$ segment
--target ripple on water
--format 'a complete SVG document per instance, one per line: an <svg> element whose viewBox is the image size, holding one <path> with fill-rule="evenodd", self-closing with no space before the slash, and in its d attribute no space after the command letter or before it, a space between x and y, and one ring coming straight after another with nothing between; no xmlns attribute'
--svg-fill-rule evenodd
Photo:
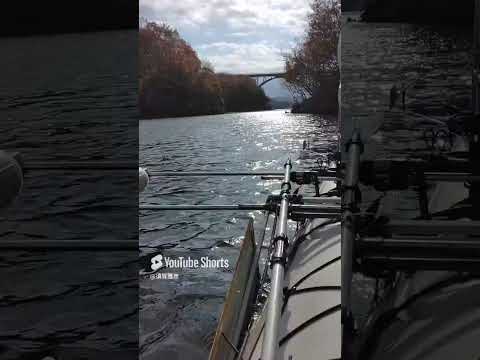
<svg viewBox="0 0 480 360"><path fill-rule="evenodd" d="M297 169L307 169L318 165L316 160L321 153L337 149L336 121L305 114L287 114L283 111L273 111L175 119L140 121L140 163L155 163L162 159L161 168L167 171L246 171L280 171L289 156ZM213 333L223 304L223 299L228 289L249 217L253 217L257 225L263 224L264 218L261 211L239 212L146 212L140 217L141 239L142 246L179 244L167 250L169 256L200 256L205 255L227 258L230 263L229 271L210 270L199 273L182 273L182 287L171 285L160 287L152 286L149 280L141 280L141 288L148 288L154 292L147 297L140 295L141 304L150 303L152 295L163 302L178 301L178 306L171 308L157 306L141 308L140 319L160 318L170 314L176 318L176 328L189 328L194 318L189 306L196 306L201 299L202 307L196 308L196 314L202 313L196 324L199 331L189 334L189 346L182 346L182 353L187 358L206 350L209 346L202 334ZM184 178L153 179L151 185L140 197L141 203L173 204L213 204L262 203L271 192L278 192L279 181L259 181L260 177L244 176L240 177ZM172 355L172 347L176 349L185 344L185 338L172 328L166 329L162 336L153 341L159 324L148 322L140 326L143 357ZM311 144L310 151L303 151L302 142L308 138ZM198 290L211 295L211 298L202 298ZM177 295L179 291L189 296L179 299ZM141 250L144 254L152 251L146 247Z"/></svg>

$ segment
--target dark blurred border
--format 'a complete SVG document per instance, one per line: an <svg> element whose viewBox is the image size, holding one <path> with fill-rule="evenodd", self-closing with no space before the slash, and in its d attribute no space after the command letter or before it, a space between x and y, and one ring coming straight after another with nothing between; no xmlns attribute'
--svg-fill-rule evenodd
<svg viewBox="0 0 480 360"><path fill-rule="evenodd" d="M16 36L86 32L91 32L111 30L132 29L138 28L138 0L44 0L42 1L4 1L0 6L0 36Z"/></svg>
<svg viewBox="0 0 480 360"><path fill-rule="evenodd" d="M34 241L59 242L75 239L77 244L106 239L115 242L138 239L138 181L137 42L138 0L107 0L49 1L3 1L0 7L0 36L2 76L0 80L0 149L20 153L25 164L85 161L132 164L131 169L105 171L93 170L26 171L23 190L14 204L0 212L0 359L42 359L48 356L57 360L104 359L112 355L116 359L138 359L138 249L109 249L93 250L34 248ZM21 241L23 248L9 249L3 245Z"/></svg>

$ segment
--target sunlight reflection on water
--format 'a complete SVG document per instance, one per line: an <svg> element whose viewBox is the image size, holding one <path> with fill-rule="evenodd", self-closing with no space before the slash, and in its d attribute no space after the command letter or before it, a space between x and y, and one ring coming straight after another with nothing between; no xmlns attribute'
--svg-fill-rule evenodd
<svg viewBox="0 0 480 360"><path fill-rule="evenodd" d="M159 164L156 168L168 171L264 171L268 170L281 171L287 158L291 157L296 169L307 169L317 166L319 155L336 151L338 138L335 118L329 120L313 115L287 114L283 111L272 111L187 118L140 121L140 163ZM141 352L159 356L168 354L173 349L182 349L183 354L193 347L191 355L201 350L207 357L209 344L204 335L213 333L231 279L248 218L253 217L257 226L265 221L261 212L213 212L185 211L181 212L143 212L140 217L140 246L153 246L165 247L161 254L172 256L186 255L224 257L232 264L228 271L209 270L199 274L181 273L182 283L175 286L154 286L148 281L141 281L140 312L141 343L158 331L158 323L145 320L153 317L163 318L176 314L176 327L167 328L161 339L143 346ZM140 203L183 204L215 204L262 203L270 193L279 193L280 182L276 181L262 181L256 175L243 177L152 178L150 187L141 195ZM144 247L140 250L142 257L156 250ZM311 150L303 151L303 142L306 138L311 144ZM192 285L189 291L183 281Z"/></svg>

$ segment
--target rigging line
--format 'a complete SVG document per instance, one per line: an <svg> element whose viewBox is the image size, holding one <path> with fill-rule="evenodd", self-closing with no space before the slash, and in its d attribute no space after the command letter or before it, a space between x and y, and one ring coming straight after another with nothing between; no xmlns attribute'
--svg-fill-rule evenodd
<svg viewBox="0 0 480 360"><path fill-rule="evenodd" d="M71 161L61 161L43 162L37 161L27 162L23 167L25 171L44 170L54 171L59 170L59 171L70 170L101 170L105 171L114 170L126 170L137 171L138 165L137 163L118 161L120 162L110 162L98 160L85 161L77 160L73 160Z"/></svg>
<svg viewBox="0 0 480 360"><path fill-rule="evenodd" d="M437 123L438 125L447 126L447 124L443 121L433 118L427 116L419 113L416 113L410 110L409 110L404 113L424 118L432 121ZM364 145L370 143L371 139L382 127L386 121L386 120L385 116L377 125L374 129L374 130L370 132L370 138L365 141L364 140ZM415 118L411 120L415 121Z"/></svg>
<svg viewBox="0 0 480 360"><path fill-rule="evenodd" d="M138 251L139 247L138 240L90 240L86 241L82 240L55 240L34 239L30 240L4 240L0 242L0 249L10 250L41 251L48 250L52 251L56 250L81 251L90 251L94 250L103 251Z"/></svg>
<svg viewBox="0 0 480 360"><path fill-rule="evenodd" d="M230 347L236 354L237 356L239 353L239 351L234 345L223 331L222 330L221 334L224 339Z"/></svg>
<svg viewBox="0 0 480 360"><path fill-rule="evenodd" d="M271 254L273 239L276 230L277 220L277 215L275 215L271 233L270 243L268 247L268 250L266 259L270 258ZM269 267L267 262L264 267L262 275L260 281L261 286L261 290L265 293L265 289L263 289L263 285L266 283L266 279L268 274L268 269ZM258 290L256 301L257 305L259 303L259 299L262 293L263 292Z"/></svg>
<svg viewBox="0 0 480 360"><path fill-rule="evenodd" d="M320 313L306 321L285 335L279 342L279 346L281 346L298 333L313 323L323 318L340 310L342 305L338 304Z"/></svg>
<svg viewBox="0 0 480 360"><path fill-rule="evenodd" d="M262 325L258 335L256 338L255 342L251 349L251 351L246 358L251 359L252 355L256 348L258 343L262 336L264 329L264 323L262 323ZM332 359L327 359L330 360L342 360L342 358L330 358ZM239 360L243 360L244 359L243 352L240 356Z"/></svg>
<svg viewBox="0 0 480 360"><path fill-rule="evenodd" d="M265 240L266 230L268 223L271 212L272 211L265 211L264 213L266 218L265 220L265 224L264 224L261 236L261 241L256 245L260 247L261 248L263 246L264 238Z"/></svg>
<svg viewBox="0 0 480 360"><path fill-rule="evenodd" d="M333 291L337 290L339 291L341 290L341 286L336 285L334 286L318 286L300 289L289 288L285 288L284 295L284 302L282 308L282 313L283 313L289 300L291 296L293 296L304 293L320 291Z"/></svg>
<svg viewBox="0 0 480 360"><path fill-rule="evenodd" d="M293 242L292 247L288 255L288 259L293 259L295 256L299 246L305 241L307 237L317 230L324 227L328 225L331 225L341 220L341 217L337 217L330 220L324 222L314 227L307 232L301 235Z"/></svg>
<svg viewBox="0 0 480 360"><path fill-rule="evenodd" d="M310 272L300 279L290 288L295 289L297 288L297 287L311 276L321 270L338 261L341 260L341 256L339 256L321 265Z"/></svg>
<svg viewBox="0 0 480 360"><path fill-rule="evenodd" d="M460 281L461 282L466 282L470 280L478 279L478 277L471 274L457 274L449 278L439 281L416 293L407 299L401 304L387 311L379 316L375 321L370 330L371 333L376 334L382 333L382 330L392 322L399 312L407 308L408 307L421 297L437 290L440 290L451 285L453 285ZM373 336L368 336L367 339L360 349L360 358L367 358L375 344L378 338Z"/></svg>
<svg viewBox="0 0 480 360"><path fill-rule="evenodd" d="M268 224L268 222L272 213L271 211L268 211L266 218L266 221L264 225L264 230L263 228L261 243L259 243L260 249L259 251L262 251L266 233L266 228ZM269 266L265 265L263 272L260 278L260 284L263 284L266 276L266 274L268 267ZM256 301L254 302L258 303L258 299L261 292L257 292ZM275 228L276 224L276 217L275 215L273 228ZM268 255L271 248L271 244L269 244L268 251ZM260 261L260 256L259 259Z"/></svg>

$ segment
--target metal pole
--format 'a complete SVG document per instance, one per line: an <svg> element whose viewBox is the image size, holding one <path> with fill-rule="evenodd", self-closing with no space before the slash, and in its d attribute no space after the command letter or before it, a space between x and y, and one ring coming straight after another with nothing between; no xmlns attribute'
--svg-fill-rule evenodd
<svg viewBox="0 0 480 360"><path fill-rule="evenodd" d="M339 205L341 202L341 197L332 196L330 197L303 197L303 200L304 204L308 204L313 205L313 204L320 205L331 204L335 205Z"/></svg>
<svg viewBox="0 0 480 360"><path fill-rule="evenodd" d="M282 180L284 177L284 173L280 172L271 171L263 172L225 172L214 171L210 172L206 171L194 171L190 172L184 171L172 171L150 170L149 171L147 167L143 166L143 168L146 168L149 175L153 176L164 177L172 177L177 176L186 177L209 176L259 176L266 177L266 179L278 179ZM296 172L298 173L312 173L318 175L318 179L326 181L329 180L335 181L337 179L335 171L329 170L324 171L314 171ZM292 172L292 176L295 173L295 172Z"/></svg>
<svg viewBox="0 0 480 360"><path fill-rule="evenodd" d="M114 240L42 240L39 239L35 240L4 240L0 241L0 249L15 250L26 250L30 251L37 250L73 250L78 251L99 250L112 251L116 250L120 251L137 250L139 249L139 244L138 240L122 240L118 241Z"/></svg>
<svg viewBox="0 0 480 360"><path fill-rule="evenodd" d="M279 176L280 175L264 175L266 176L261 176L262 180L283 180L283 175ZM319 176L318 175L317 180L322 181L336 181L339 179L335 176ZM319 183L320 182L315 181L314 183L316 190L317 190ZM319 192L315 191L319 194L316 196L320 195Z"/></svg>
<svg viewBox="0 0 480 360"><path fill-rule="evenodd" d="M470 181L470 182L474 181L476 182L480 181L480 175L473 175L470 173L465 173L457 172L459 173L437 172L425 172L424 175L426 181L433 181L456 182L465 182Z"/></svg>
<svg viewBox="0 0 480 360"><path fill-rule="evenodd" d="M476 235L480 235L480 221L467 221L445 220L430 220L426 221L418 220L395 220L387 223L381 227L381 231L388 234L419 235L419 234L426 235L447 234L451 236L453 234Z"/></svg>
<svg viewBox="0 0 480 360"><path fill-rule="evenodd" d="M341 260L342 268L341 279L342 289L341 296L342 318L342 323L344 330L348 330L352 326L351 322L352 318L350 300L351 302L351 287L353 267L354 247L354 242L356 233L354 212L356 211L356 194L358 183L359 174L360 156L362 149L361 139L358 131L354 130L353 136L347 146L348 159L345 179L343 185L343 208L341 232L342 245L341 250Z"/></svg>
<svg viewBox="0 0 480 360"><path fill-rule="evenodd" d="M140 205L139 208L141 210L156 210L165 211L174 210L172 211L181 210L261 210L269 210L272 206L269 204L233 204L231 205Z"/></svg>
<svg viewBox="0 0 480 360"><path fill-rule="evenodd" d="M149 175L158 176L168 177L173 176L192 177L199 176L283 176L283 173L270 171L268 172L209 172L195 171L191 172L179 171L170 172L166 172L159 170L147 170Z"/></svg>
<svg viewBox="0 0 480 360"><path fill-rule="evenodd" d="M278 218L276 232L274 239L274 250L270 261L272 269L271 274L271 288L267 304L267 308L262 349L261 360L276 360L276 355L279 343L278 336L281 313L281 309L283 305L283 288L285 265L286 247L288 246L287 227L289 207L289 197L291 185L290 182L290 177L292 165L289 159L285 165L285 170L284 179L282 184L280 208Z"/></svg>
<svg viewBox="0 0 480 360"><path fill-rule="evenodd" d="M138 209L143 210L170 211L187 210L260 210L258 211L268 210L275 211L277 205L273 204L239 204L223 205L217 205L140 205ZM311 204L293 204L289 206L290 212L295 213L295 212L312 213L338 214L340 210L340 206L333 204L321 204L317 205Z"/></svg>
<svg viewBox="0 0 480 360"><path fill-rule="evenodd" d="M116 162L94 161L54 161L48 162L27 162L23 165L23 169L27 171L36 170L61 170L59 171L68 170L136 170L139 164L131 162L121 162L123 161Z"/></svg>
<svg viewBox="0 0 480 360"><path fill-rule="evenodd" d="M480 52L480 0L475 0L474 26L474 30L473 57L473 64L474 64L472 77L473 83L473 91L472 95L473 101L473 108L474 116L480 116Z"/></svg>
<svg viewBox="0 0 480 360"><path fill-rule="evenodd" d="M480 80L480 71L480 0L475 0L474 24L473 49L472 89L472 105L473 117L471 127L469 157L472 175L480 175L480 163L479 159L480 149ZM480 212L480 182L474 180L470 185L469 193L471 202L475 213Z"/></svg>

